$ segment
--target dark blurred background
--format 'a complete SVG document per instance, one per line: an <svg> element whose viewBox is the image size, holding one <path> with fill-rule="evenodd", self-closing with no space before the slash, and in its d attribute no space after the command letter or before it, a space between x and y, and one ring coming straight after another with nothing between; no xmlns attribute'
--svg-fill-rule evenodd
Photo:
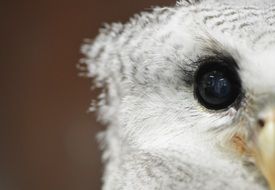
<svg viewBox="0 0 275 190"><path fill-rule="evenodd" d="M102 169L100 161L100 156L94 134L105 128L97 123L95 115L87 112L91 99L96 97L96 91L90 91L91 81L85 78L79 77L76 65L81 57L79 49L84 38L94 38L103 22L126 22L131 15L142 10L147 10L154 5L174 5L175 0L112 0L107 1L93 0L0 0L0 61L1 69L0 82L1 86L0 111L0 190L99 190L101 183L100 177L102 173Z"/></svg>

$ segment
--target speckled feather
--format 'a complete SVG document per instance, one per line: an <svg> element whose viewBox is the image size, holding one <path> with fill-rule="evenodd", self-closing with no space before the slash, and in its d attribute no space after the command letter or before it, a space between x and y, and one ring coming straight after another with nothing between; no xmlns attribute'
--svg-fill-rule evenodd
<svg viewBox="0 0 275 190"><path fill-rule="evenodd" d="M103 92L99 97L95 107L98 113L99 120L107 126L107 130L99 135L103 151L103 158L105 165L105 170L103 178L103 190L130 190L135 189L150 190L154 189L161 190L203 189L207 190L222 189L239 189L262 190L266 189L266 184L259 171L255 168L253 160L243 146L242 139L248 137L255 108L250 103L258 100L256 94L261 94L274 88L274 65L275 29L275 7L273 0L259 1L261 0L247 1L204 0L200 2L196 1L179 1L175 7L156 7L150 12L144 12L134 16L128 23L124 24L117 23L105 26L95 40L89 41L83 45L82 52L87 56L81 61L88 66L88 76L93 77L95 86L103 88ZM194 96L193 90L194 74L199 65L198 58L214 54L225 54L230 56L237 62L240 69L239 73L245 93L245 98L242 103L240 109L232 108L216 112L207 110L200 105Z"/></svg>

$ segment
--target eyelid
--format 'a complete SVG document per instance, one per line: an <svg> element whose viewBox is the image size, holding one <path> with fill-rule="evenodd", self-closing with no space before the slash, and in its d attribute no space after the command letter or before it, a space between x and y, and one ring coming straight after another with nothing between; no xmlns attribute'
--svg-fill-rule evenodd
<svg viewBox="0 0 275 190"><path fill-rule="evenodd" d="M198 58L197 64L197 68L199 68L202 64L213 63L213 62L216 63L223 65L235 70L239 70L239 67L237 63L234 58L230 56L226 56L222 54L221 55L207 56L202 57Z"/></svg>
<svg viewBox="0 0 275 190"><path fill-rule="evenodd" d="M228 67L235 71L238 71L239 69L238 65L232 56L228 55L220 54L216 52L216 53L212 55L202 56L197 58L196 61L184 62L183 64L179 64L179 69L182 74L182 80L184 83L186 87L192 88L194 84L195 80L195 77L198 70L203 64L207 64L215 62Z"/></svg>

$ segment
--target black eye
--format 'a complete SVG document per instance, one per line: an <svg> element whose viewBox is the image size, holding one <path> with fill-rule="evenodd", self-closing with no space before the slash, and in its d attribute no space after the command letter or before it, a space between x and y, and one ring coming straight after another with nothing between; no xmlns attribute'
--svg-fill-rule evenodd
<svg viewBox="0 0 275 190"><path fill-rule="evenodd" d="M195 79L195 95L200 103L207 108L217 110L224 109L232 105L240 94L241 88L239 77L235 68L231 65L224 62L216 61L209 61L201 65L196 74Z"/></svg>

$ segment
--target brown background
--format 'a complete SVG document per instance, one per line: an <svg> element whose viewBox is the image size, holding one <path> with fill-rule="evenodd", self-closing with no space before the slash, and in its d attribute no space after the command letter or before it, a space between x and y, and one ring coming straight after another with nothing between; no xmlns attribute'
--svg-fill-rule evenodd
<svg viewBox="0 0 275 190"><path fill-rule="evenodd" d="M100 176L102 172L99 153L96 142L94 137L97 131L103 130L103 127L97 124L94 114L87 113L90 101L96 94L89 89L91 84L89 80L78 77L76 66L80 57L79 48L84 38L92 38L96 36L99 27L105 22L121 21L125 22L133 13L148 9L154 5L169 5L174 4L175 0L110 0L106 1L92 0L5 0L0 0L0 63L1 69L0 82L1 86L0 95L0 190L100 190Z"/></svg>

